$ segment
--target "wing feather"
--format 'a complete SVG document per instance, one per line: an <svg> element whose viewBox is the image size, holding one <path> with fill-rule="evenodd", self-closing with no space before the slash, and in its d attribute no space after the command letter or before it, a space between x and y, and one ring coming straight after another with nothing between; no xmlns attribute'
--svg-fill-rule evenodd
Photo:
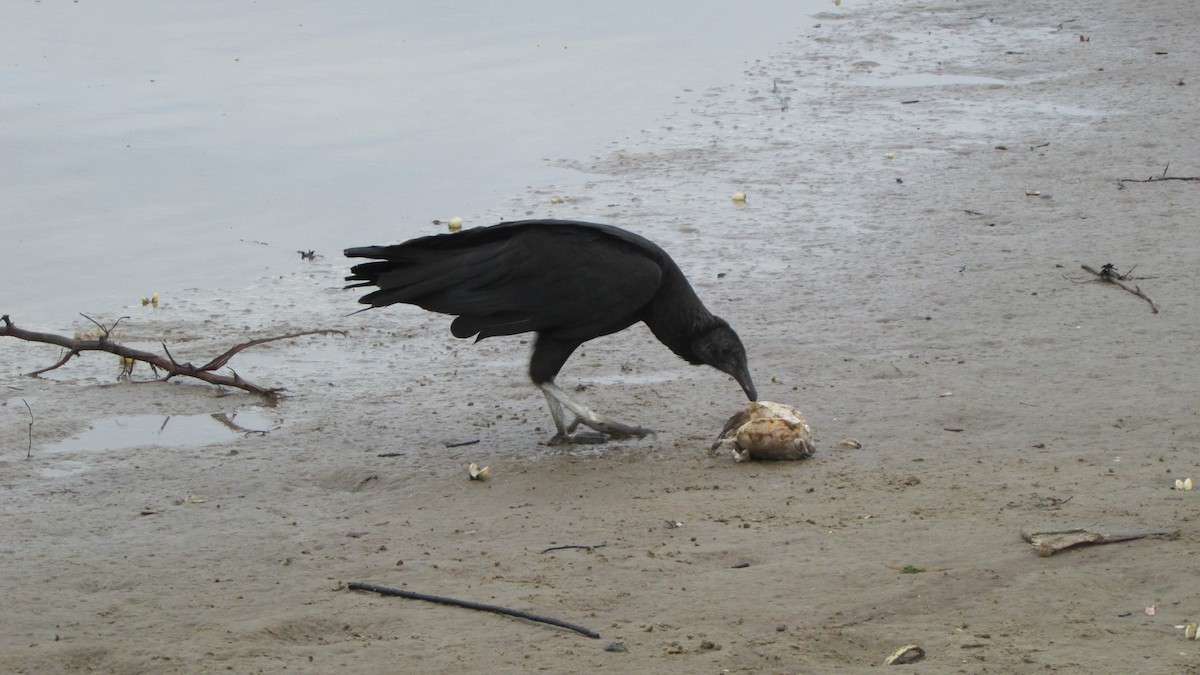
<svg viewBox="0 0 1200 675"><path fill-rule="evenodd" d="M641 310L657 292L663 273L659 260L661 249L636 235L608 226L552 221L526 221L413 240L400 245L349 249L347 256L377 258L355 266L347 280L358 282L350 286L378 285L378 289L361 297L361 302L375 307L402 302L458 317L451 326L457 337L506 335L542 330L558 338L581 341L620 330L639 320Z"/></svg>

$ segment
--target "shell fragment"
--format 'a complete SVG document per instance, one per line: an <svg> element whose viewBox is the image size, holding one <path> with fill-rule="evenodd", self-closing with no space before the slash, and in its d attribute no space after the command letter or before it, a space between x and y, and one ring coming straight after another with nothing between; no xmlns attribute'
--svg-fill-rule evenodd
<svg viewBox="0 0 1200 675"><path fill-rule="evenodd" d="M925 651L919 646L914 644L902 647L891 654L885 661L885 665L901 665L913 663L922 659L925 655Z"/></svg>

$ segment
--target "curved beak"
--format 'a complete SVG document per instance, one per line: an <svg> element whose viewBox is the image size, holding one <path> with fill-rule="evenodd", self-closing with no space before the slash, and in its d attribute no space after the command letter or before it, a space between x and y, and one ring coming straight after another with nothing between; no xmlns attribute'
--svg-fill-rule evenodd
<svg viewBox="0 0 1200 675"><path fill-rule="evenodd" d="M757 395L756 389L752 381L747 364L743 361L737 364L732 364L727 368L721 368L736 380L743 390L750 401L757 401Z"/></svg>
<svg viewBox="0 0 1200 675"><path fill-rule="evenodd" d="M757 394L756 389L747 370L740 376L735 376L735 377L747 396L749 401L757 401Z"/></svg>

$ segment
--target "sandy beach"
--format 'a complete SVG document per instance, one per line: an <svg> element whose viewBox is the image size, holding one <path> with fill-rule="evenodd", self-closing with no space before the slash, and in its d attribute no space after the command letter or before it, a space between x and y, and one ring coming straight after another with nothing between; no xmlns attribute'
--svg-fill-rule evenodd
<svg viewBox="0 0 1200 675"><path fill-rule="evenodd" d="M242 377L290 392L272 409L251 395L180 380L115 383L115 357L90 353L39 379L19 375L56 361L58 349L3 339L0 426L1 671L6 673L399 672L843 673L872 671L905 644L924 650L908 672L1200 673L1200 646L1182 628L1200 618L1191 552L1200 553L1199 491L1173 490L1176 479L1199 478L1200 306L1190 275L1200 257L1200 180L1200 174L1198 6L1188 0L1049 2L845 0L727 86L683 93L672 116L595 156L558 162L579 171L579 183L536 187L497 207L500 217L559 217L608 222L643 234L670 251L708 306L742 335L760 397L801 408L814 432L817 454L799 463L738 463L708 447L745 398L730 377L678 361L642 326L584 345L558 379L597 409L656 429L655 437L571 449L544 445L553 427L541 394L526 381L527 338L454 341L446 318L403 307L351 315L357 296L340 288L347 263L333 254L237 295L165 297L159 311L126 307L117 339L200 363L243 340L322 327L349 334L275 342L243 352L230 363ZM93 449L69 442L107 419L141 415L169 422L223 415L254 420L209 442ZM510 607L586 626L600 638L521 619L347 589L356 581ZM1020 533L1078 528L1105 533L1157 530L1170 536L1077 547L1041 557ZM1081 269L1111 264L1158 307ZM490 467L488 482L469 481L469 463Z"/></svg>

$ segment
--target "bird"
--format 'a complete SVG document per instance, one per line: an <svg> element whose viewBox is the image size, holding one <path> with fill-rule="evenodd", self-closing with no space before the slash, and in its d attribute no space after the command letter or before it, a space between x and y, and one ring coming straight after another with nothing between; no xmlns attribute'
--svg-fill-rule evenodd
<svg viewBox="0 0 1200 675"><path fill-rule="evenodd" d="M399 244L345 248L345 257L371 259L352 266L345 288L376 287L357 300L369 309L396 304L408 304L455 317L449 326L454 337L479 339L532 332L536 334L527 374L544 395L557 428L549 444L604 442L610 438L639 438L654 433L648 428L616 421L573 399L554 380L573 352L587 341L623 330L642 321L662 344L691 365L709 365L732 376L751 402L757 399L743 343L728 323L707 310L676 263L661 247L640 235L611 225L571 220L538 219L515 221L416 238ZM564 408L575 417L569 423Z"/></svg>

